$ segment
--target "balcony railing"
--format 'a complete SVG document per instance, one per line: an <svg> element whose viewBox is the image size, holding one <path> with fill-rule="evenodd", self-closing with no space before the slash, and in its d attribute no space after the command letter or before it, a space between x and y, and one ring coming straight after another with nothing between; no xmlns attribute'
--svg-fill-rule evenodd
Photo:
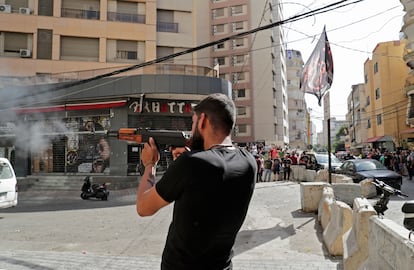
<svg viewBox="0 0 414 270"><path fill-rule="evenodd" d="M178 23L161 22L157 22L157 32L167 32L178 33Z"/></svg>
<svg viewBox="0 0 414 270"><path fill-rule="evenodd" d="M107 20L110 21L115 21L133 23L145 23L146 17L145 15L133 14L123 13L111 12L107 12Z"/></svg>
<svg viewBox="0 0 414 270"><path fill-rule="evenodd" d="M84 19L99 20L100 18L100 11L90 10L74 9L66 8L62 8L61 11L61 17L77 18Z"/></svg>

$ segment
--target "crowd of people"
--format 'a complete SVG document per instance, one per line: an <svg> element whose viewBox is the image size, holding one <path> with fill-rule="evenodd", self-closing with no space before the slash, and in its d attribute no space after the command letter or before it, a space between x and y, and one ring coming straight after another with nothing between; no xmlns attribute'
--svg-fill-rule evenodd
<svg viewBox="0 0 414 270"><path fill-rule="evenodd" d="M252 143L246 147L255 156L258 167L257 182L264 182L286 180L290 180L291 172L291 165L303 165L310 167L309 163L310 161L306 151L300 152L296 150L291 150L286 147L277 146L273 144L268 147L260 143ZM414 150L403 150L389 151L385 149L373 149L367 152L355 156L348 151L346 155L339 157L341 160L361 158L375 159L379 161L390 170L392 170L404 176L408 176L410 181L414 176Z"/></svg>
<svg viewBox="0 0 414 270"><path fill-rule="evenodd" d="M247 145L247 149L254 155L258 167L257 176L257 182L267 182L274 181L291 180L291 165L296 165L300 164L307 165L309 160L305 151L300 154L295 150L290 150L287 148L283 148L274 144L271 144L270 147L266 147L262 144L257 144Z"/></svg>
<svg viewBox="0 0 414 270"><path fill-rule="evenodd" d="M379 161L386 167L390 170L392 170L404 176L409 176L410 181L414 175L414 151L410 150L400 150L392 151L377 149L373 149L365 154L360 154L357 158L364 158L375 159Z"/></svg>

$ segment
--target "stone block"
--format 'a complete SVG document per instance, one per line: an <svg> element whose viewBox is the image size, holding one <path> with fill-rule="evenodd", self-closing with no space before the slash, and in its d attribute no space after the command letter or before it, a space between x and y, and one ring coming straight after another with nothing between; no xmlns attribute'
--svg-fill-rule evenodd
<svg viewBox="0 0 414 270"><path fill-rule="evenodd" d="M335 200L334 194L333 190L331 186L325 186L323 189L322 193L322 197L319 204L318 213L318 220L323 228L324 230L330 221L331 217L331 207Z"/></svg>
<svg viewBox="0 0 414 270"><path fill-rule="evenodd" d="M332 188L333 187L336 200L342 201L346 203L352 207L355 198L357 198L361 197L361 187L359 184L355 183L336 183L332 184Z"/></svg>
<svg viewBox="0 0 414 270"><path fill-rule="evenodd" d="M374 215L369 218L369 234L368 238L369 242L369 251L367 267L364 269L393 270L409 270L413 269L414 261L414 242L409 240L408 238L410 231L391 220L386 218L377 218L379 217Z"/></svg>
<svg viewBox="0 0 414 270"><path fill-rule="evenodd" d="M343 202L339 201L335 201L331 207L331 217L330 221L323 232L323 240L326 247L330 255L337 256L343 256L343 235L351 228L352 224L352 210L349 205Z"/></svg>
<svg viewBox="0 0 414 270"><path fill-rule="evenodd" d="M324 170L318 170L316 173L316 175L314 181L319 182L329 182L329 174L328 170L322 169Z"/></svg>
<svg viewBox="0 0 414 270"><path fill-rule="evenodd" d="M323 188L326 184L327 183L321 182L303 182L300 184L301 202L302 211L307 212L316 212L318 209L320 200L321 200Z"/></svg>
<svg viewBox="0 0 414 270"><path fill-rule="evenodd" d="M314 170L310 170L306 169L305 172L305 181L310 182L314 182L316 177L316 171Z"/></svg>
<svg viewBox="0 0 414 270"><path fill-rule="evenodd" d="M377 191L375 185L371 183L373 179L366 179L364 180L363 180L359 183L361 187L361 197L366 198L372 198L376 196L377 196Z"/></svg>
<svg viewBox="0 0 414 270"><path fill-rule="evenodd" d="M352 221L353 219L352 227L349 231L345 233L343 237L344 249L343 259L344 265L344 270L351 270L358 269L365 264L368 258L369 247L368 245L369 219L372 215L376 215L376 212L372 206L366 198L356 198L353 204Z"/></svg>

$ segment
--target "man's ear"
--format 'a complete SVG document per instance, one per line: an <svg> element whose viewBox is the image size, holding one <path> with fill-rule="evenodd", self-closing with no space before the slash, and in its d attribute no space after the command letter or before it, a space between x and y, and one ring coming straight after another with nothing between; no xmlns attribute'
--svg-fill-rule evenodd
<svg viewBox="0 0 414 270"><path fill-rule="evenodd" d="M198 119L198 125L199 125L198 127L200 130L205 128L206 126L207 117L206 117L205 113L201 113Z"/></svg>

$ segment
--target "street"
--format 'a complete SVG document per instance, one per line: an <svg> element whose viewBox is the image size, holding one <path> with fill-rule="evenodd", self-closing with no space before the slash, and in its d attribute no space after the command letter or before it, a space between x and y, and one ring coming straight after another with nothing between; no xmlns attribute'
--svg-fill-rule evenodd
<svg viewBox="0 0 414 270"><path fill-rule="evenodd" d="M53 192L20 192L18 207L0 210L0 269L117 269L158 269L172 210L172 205L167 206L152 217L140 218L135 211L135 189L112 190L108 201L94 200L82 200L79 196L80 192L67 191ZM292 182L257 183L248 214L236 241L235 248L234 269L341 269L341 258L334 258L328 255L321 241L321 230L315 213L305 213L300 210L300 184ZM409 195L409 199L391 198L385 217L393 220L399 224L403 225L403 215L400 210L403 202L414 198L414 182L404 179L403 192Z"/></svg>
<svg viewBox="0 0 414 270"><path fill-rule="evenodd" d="M166 235L172 212L172 205L167 206L152 217L142 218L135 213L135 189L112 191L108 201L91 200L83 201L79 196L80 192L51 192L43 195L39 192L33 196L28 192L20 193L20 201L17 207L0 211L0 233L2 237L0 244L0 269L32 269L24 265L38 265L45 267L36 269L83 269L90 262L95 262L91 269L100 269L96 262L105 263L105 269L120 269L120 265L110 265L122 258L124 264L132 263L134 269L158 269ZM327 256L320 239L320 228L316 223L317 215L313 213L303 213L300 209L300 185L292 182L257 183L248 214L235 244L235 269L266 269L267 265L281 266L292 265L293 269L302 269L310 262L315 262L315 269L331 269L341 262ZM59 258L65 258L65 267L61 264L55 265ZM142 262L144 266L137 265L137 261ZM124 269L130 269L126 265ZM318 268L323 266L328 268Z"/></svg>

